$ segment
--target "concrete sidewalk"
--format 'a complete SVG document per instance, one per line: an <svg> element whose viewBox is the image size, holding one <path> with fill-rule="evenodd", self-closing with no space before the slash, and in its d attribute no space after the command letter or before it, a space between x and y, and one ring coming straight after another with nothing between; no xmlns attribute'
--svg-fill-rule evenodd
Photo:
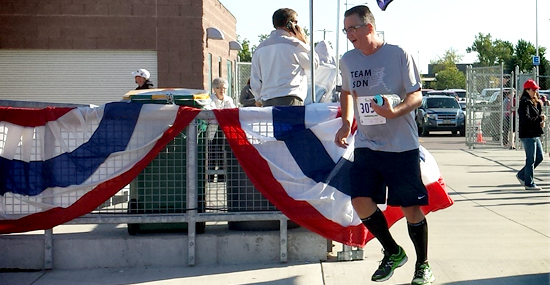
<svg viewBox="0 0 550 285"><path fill-rule="evenodd" d="M515 173L524 165L524 151L485 149L469 150L430 150L436 159L447 184L448 190L455 203L452 207L428 215L429 233L429 256L436 278L435 284L550 284L550 182L550 167L548 155L535 172L536 183L543 187L543 191L526 191L516 182ZM199 285L226 284L265 284L326 285L371 284L370 278L382 256L379 243L375 239L365 246L365 259L359 261L339 262L332 258L327 261L308 263L224 265L197 265L192 267L59 270L32 272L0 272L0 284L44 285L57 284L195 284ZM396 240L409 255L409 262L397 270L391 280L377 284L409 284L412 278L415 257L414 248L408 236L405 221L401 220L390 229ZM341 245L335 245L334 252L341 250Z"/></svg>

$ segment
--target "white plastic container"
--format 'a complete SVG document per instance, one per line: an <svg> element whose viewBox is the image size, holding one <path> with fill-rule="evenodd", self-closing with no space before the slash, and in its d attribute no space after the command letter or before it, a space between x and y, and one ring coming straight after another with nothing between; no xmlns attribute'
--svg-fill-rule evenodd
<svg viewBox="0 0 550 285"><path fill-rule="evenodd" d="M401 103L401 99L398 95L394 94L378 94L376 95L375 95L373 100L377 105L382 106L384 103L383 97L387 98L389 103L394 107L400 103Z"/></svg>

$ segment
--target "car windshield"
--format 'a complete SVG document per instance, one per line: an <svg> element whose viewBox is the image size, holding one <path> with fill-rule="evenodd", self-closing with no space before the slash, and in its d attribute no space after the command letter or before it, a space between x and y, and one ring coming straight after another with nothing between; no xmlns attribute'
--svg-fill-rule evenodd
<svg viewBox="0 0 550 285"><path fill-rule="evenodd" d="M427 93L428 96L440 95L441 96L451 96L453 97L457 95L455 92L443 91L432 91Z"/></svg>
<svg viewBox="0 0 550 285"><path fill-rule="evenodd" d="M427 107L430 108L460 108L460 107L457 101L453 98L431 98L427 100Z"/></svg>
<svg viewBox="0 0 550 285"><path fill-rule="evenodd" d="M460 98L466 98L466 91L455 91L455 92L458 96Z"/></svg>

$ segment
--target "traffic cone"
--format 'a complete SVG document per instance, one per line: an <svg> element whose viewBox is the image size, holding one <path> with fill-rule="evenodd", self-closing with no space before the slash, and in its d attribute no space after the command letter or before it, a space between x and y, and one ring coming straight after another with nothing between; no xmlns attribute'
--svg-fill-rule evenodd
<svg viewBox="0 0 550 285"><path fill-rule="evenodd" d="M477 132L477 136L476 141L478 143L486 143L486 142L483 138L483 136L481 126L481 122L478 122Z"/></svg>

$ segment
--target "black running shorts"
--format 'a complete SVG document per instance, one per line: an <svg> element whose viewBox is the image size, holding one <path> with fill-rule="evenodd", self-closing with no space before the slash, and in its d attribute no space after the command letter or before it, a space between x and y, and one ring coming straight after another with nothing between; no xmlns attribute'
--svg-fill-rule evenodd
<svg viewBox="0 0 550 285"><path fill-rule="evenodd" d="M378 204L384 204L386 200L386 186L388 190L387 201L388 205L407 207L417 205L428 205L428 199L427 191L421 179L419 151L418 149L398 153L392 152L374 151L367 148L357 148L354 152L354 161L350 172L351 190L350 194L352 198L359 197L370 197Z"/></svg>

